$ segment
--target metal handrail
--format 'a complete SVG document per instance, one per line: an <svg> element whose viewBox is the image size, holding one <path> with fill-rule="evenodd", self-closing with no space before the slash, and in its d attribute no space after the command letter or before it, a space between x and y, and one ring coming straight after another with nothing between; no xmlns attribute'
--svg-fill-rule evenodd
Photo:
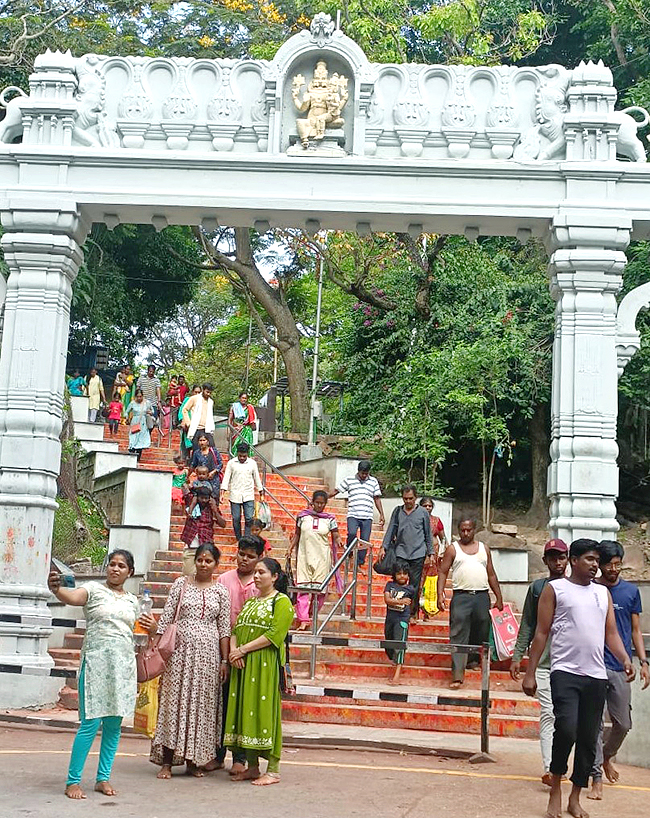
<svg viewBox="0 0 650 818"><path fill-rule="evenodd" d="M295 521L297 519L295 515L277 498L273 494L265 485L264 492L268 494L275 503L289 516Z"/></svg>
<svg viewBox="0 0 650 818"><path fill-rule="evenodd" d="M347 597L351 594L349 617L352 620L356 619L356 596L358 580L358 566L357 553L359 540L355 537L345 548L341 556L336 562L323 582L319 585L306 586L302 585L293 585L287 590L294 592L311 594L312 630L314 637L318 637ZM318 618L319 614L318 605L318 595L323 594L327 589L336 572L351 554L353 559L353 576L348 585L343 590L339 599L328 614L319 627ZM316 669L317 646L315 642L311 647L310 664L310 678L314 680Z"/></svg>
<svg viewBox="0 0 650 818"><path fill-rule="evenodd" d="M254 449L253 453L255 457L259 458L265 465L263 482L266 488L266 472L267 468L270 468L272 472L280 476L283 480L309 503L311 503L311 498L304 492L280 470L275 466L263 455Z"/></svg>

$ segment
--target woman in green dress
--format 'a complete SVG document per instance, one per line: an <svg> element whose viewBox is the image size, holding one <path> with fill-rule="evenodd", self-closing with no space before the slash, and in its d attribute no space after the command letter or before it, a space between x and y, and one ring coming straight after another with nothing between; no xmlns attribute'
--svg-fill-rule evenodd
<svg viewBox="0 0 650 818"><path fill-rule="evenodd" d="M283 591L287 586L287 579L277 561L268 557L258 561L254 574L254 580L259 596L247 600L239 615L231 639L229 662L232 668L227 711L224 745L247 752L248 769L231 777L235 781L250 780L253 785L262 786L276 783L280 780L279 769L282 746L281 717L280 668L286 662L285 641L294 616L294 610L290 600ZM266 773L262 775L259 766L260 755L268 761Z"/></svg>

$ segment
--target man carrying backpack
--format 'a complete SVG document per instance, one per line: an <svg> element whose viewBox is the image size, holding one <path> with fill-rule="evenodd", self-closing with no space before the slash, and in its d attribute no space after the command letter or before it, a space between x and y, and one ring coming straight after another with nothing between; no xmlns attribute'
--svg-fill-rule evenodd
<svg viewBox="0 0 650 818"><path fill-rule="evenodd" d="M544 545L543 561L549 572L548 577L538 579L531 583L528 589L521 618L520 628L513 655L510 671L511 676L515 681L519 681L522 658L528 651L536 630L538 602L541 594L547 583L551 580L562 578L565 574L568 563L568 546L562 539L552 539ZM554 727L554 716L550 680L550 639L535 673L537 685L536 696L540 704L539 734L544 770L542 781L545 785L551 786L550 766Z"/></svg>

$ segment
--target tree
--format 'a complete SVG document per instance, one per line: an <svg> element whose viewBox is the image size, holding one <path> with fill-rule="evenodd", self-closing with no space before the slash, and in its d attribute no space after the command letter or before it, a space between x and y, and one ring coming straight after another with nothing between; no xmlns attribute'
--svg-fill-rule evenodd
<svg viewBox="0 0 650 818"><path fill-rule="evenodd" d="M85 259L74 286L69 346L72 351L81 351L91 344L107 345L112 363L117 364L133 358L150 331L157 323L172 316L178 304L192 299L194 285L202 276L198 266L201 256L189 229L181 227L169 227L158 234L151 225L120 225L110 232L104 225L94 225L84 247ZM175 249L176 255L170 257L169 247Z"/></svg>
<svg viewBox="0 0 650 818"><path fill-rule="evenodd" d="M301 334L287 296L287 287L281 274L276 277L277 286L272 286L262 273L260 265L264 244L257 241L258 250L256 254L250 230L243 228L221 231L216 235L208 236L199 228L194 228L194 234L213 269L225 273L245 299L259 332L270 346L278 349L282 357L289 385L292 429L296 431L305 431L308 425L308 412L306 372L301 349ZM264 321L260 308L265 312L277 333L277 338L272 335ZM293 265L289 264L284 269L289 272Z"/></svg>

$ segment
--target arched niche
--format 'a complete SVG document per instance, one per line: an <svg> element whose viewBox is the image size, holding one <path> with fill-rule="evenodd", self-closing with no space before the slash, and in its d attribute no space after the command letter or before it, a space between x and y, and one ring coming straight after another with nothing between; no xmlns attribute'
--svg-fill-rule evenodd
<svg viewBox="0 0 650 818"><path fill-rule="evenodd" d="M292 98L292 85L294 77L302 74L307 85L313 77L315 67L319 60L326 61L329 77L336 73L347 78L348 100L342 112L344 121L345 149L348 153L355 152L355 128L357 145L365 116L365 109L371 90L370 78L372 71L364 52L354 41L335 28L329 15L319 14L313 20L310 29L301 31L282 45L272 61L271 72L275 79L275 102L276 122L274 147L277 152L285 152L297 136L296 118L306 116L297 110ZM306 89L304 85L301 91L301 98Z"/></svg>

